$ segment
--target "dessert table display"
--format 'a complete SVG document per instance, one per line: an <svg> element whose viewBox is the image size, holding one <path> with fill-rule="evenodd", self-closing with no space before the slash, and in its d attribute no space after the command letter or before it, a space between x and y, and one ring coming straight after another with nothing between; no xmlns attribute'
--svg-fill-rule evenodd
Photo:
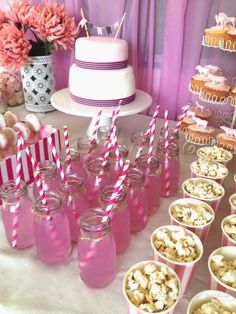
<svg viewBox="0 0 236 314"><path fill-rule="evenodd" d="M17 250L10 247L6 239L1 220L0 235L0 312L5 314L12 313L22 313L27 314L35 313L66 314L79 313L83 314L118 313L128 313L128 305L122 293L122 286L125 273L134 265L142 261L153 260L153 250L150 240L151 234L160 227L171 224L168 208L172 202L183 197L181 184L191 177L190 164L197 159L197 155L185 155L181 148L185 140L180 133L179 144L180 175L179 190L176 195L166 198L161 198L160 207L158 211L149 217L146 227L141 231L132 235L128 250L117 258L117 272L114 280L107 288L97 289L89 288L84 284L79 275L76 246L73 246L72 254L66 263L58 265L46 265L36 257L36 250L34 246L23 250ZM198 264L192 280L188 289L181 298L174 312L178 314L186 313L189 301L198 292L209 289L208 279L209 273L207 265L209 256L213 251L221 246L222 235L221 226L222 219L230 214L229 196L234 193L234 175L236 167L233 159L228 162L229 175L224 180L225 193L216 208L211 199L208 198L209 206L215 208L215 217L212 222L213 212L209 219L211 226L208 237L204 245L203 255ZM71 146L76 146L77 138L85 133L88 125L88 118L71 116L58 111L39 115L44 124L51 124L62 131L62 123L68 126L68 130ZM146 130L150 121L150 117L138 115L118 118L117 126L120 131L119 140L130 147L130 137L133 132ZM26 113L21 106L13 110L23 119ZM163 121L158 118L156 134L159 134L160 129L163 125ZM171 208L171 212L175 221L178 217ZM170 126L174 126L176 122L170 122ZM32 194L32 185L29 190ZM174 176L173 172L169 175ZM192 192L188 190L188 194Z"/></svg>

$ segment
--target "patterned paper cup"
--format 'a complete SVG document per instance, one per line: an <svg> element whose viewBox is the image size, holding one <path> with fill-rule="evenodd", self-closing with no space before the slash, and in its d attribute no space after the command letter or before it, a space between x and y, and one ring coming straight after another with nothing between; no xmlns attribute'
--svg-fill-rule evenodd
<svg viewBox="0 0 236 314"><path fill-rule="evenodd" d="M193 178L204 178L213 180L221 184L223 184L224 180L228 174L229 172L225 165L222 164L218 162L213 162L213 164L217 165L222 168L224 168L225 175L219 175L214 177L212 176L203 175L196 172L196 169L194 169L194 166L197 161L195 161L190 164L191 176Z"/></svg>
<svg viewBox="0 0 236 314"><path fill-rule="evenodd" d="M179 291L177 300L167 309L166 310L162 310L155 312L151 312L155 314L157 313L162 314L172 314L174 313L174 309L178 303L180 299L181 295L181 286L180 281L175 271L174 272L171 268L164 264L156 261L150 260L148 261L143 261L136 264L131 267L126 273L124 277L123 284L123 294L128 304L129 308L129 314L146 314L150 312L143 310L142 310L131 301L127 293L127 284L129 275L137 270L143 270L145 266L146 265L150 263L155 264L158 270L160 270L163 266L167 267L168 274L177 280Z"/></svg>
<svg viewBox="0 0 236 314"><path fill-rule="evenodd" d="M188 304L187 314L192 314L196 311L204 304L211 302L212 299L216 299L220 302L221 306L229 311L234 312L236 311L236 299L230 295L220 291L214 290L204 290L194 296L190 301L189 306Z"/></svg>
<svg viewBox="0 0 236 314"><path fill-rule="evenodd" d="M218 162L227 166L228 162L233 159L233 154L230 152L222 148L220 148L216 146L210 146L206 147L200 147L197 151L197 156L200 158L212 158L213 161Z"/></svg>
<svg viewBox="0 0 236 314"><path fill-rule="evenodd" d="M168 265L169 266L176 272L181 282L182 290L183 294L185 293L187 289L190 284L192 278L196 267L198 262L201 258L203 254L203 246L201 241L198 236L189 230L186 229L179 226L167 225L168 226L163 226L156 229L152 234L150 239L154 254L154 260L161 262ZM156 232L162 229L167 229L171 231L176 231L185 230L186 234L191 236L194 239L198 256L194 261L190 262L181 262L175 261L166 257L160 252L159 252L154 243L156 239Z"/></svg>
<svg viewBox="0 0 236 314"><path fill-rule="evenodd" d="M234 175L234 190L236 193L236 175Z"/></svg>
<svg viewBox="0 0 236 314"><path fill-rule="evenodd" d="M184 181L182 185L183 194L184 198L193 198L204 201L205 202L211 206L215 212L217 211L219 204L221 200L225 193L223 186L213 180L202 178L192 178ZM202 183L210 185L215 187L215 189L219 190L221 193L221 195L214 198L208 198L188 192L188 190L186 190L186 187L190 184L199 184L197 183Z"/></svg>
<svg viewBox="0 0 236 314"><path fill-rule="evenodd" d="M188 198L182 198L184 199L179 199L171 203L168 210L172 226L173 225L178 225L187 229L191 231L199 237L203 244L204 245L207 239L210 228L213 221L215 217L215 215L214 211L210 205L202 201L196 199ZM174 209L177 205L180 206L188 205L197 207L204 206L208 212L212 215L212 219L205 224L203 225L191 225L183 222L174 217L173 214Z"/></svg>
<svg viewBox="0 0 236 314"><path fill-rule="evenodd" d="M211 264L212 260L212 257L216 255L223 255L227 260L231 260L235 259L236 261L236 247L230 246L225 246L217 249L213 251L210 255L208 259L208 268L210 276L209 277L209 283L210 289L225 292L229 294L234 297L236 297L236 288L232 288L231 286L227 285L218 279L212 270Z"/></svg>
<svg viewBox="0 0 236 314"><path fill-rule="evenodd" d="M229 224L232 219L236 219L236 214L231 215L227 216L222 220L221 224L222 234L222 240L221 245L224 246L236 246L236 240L233 240L227 233L225 229L225 225Z"/></svg>
<svg viewBox="0 0 236 314"><path fill-rule="evenodd" d="M231 208L231 214L236 214L236 193L234 194L232 194L229 199L230 204Z"/></svg>

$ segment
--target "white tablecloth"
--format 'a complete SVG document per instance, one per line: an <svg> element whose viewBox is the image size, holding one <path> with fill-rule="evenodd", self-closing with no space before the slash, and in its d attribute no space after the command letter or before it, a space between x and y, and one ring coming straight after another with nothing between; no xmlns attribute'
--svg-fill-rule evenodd
<svg viewBox="0 0 236 314"><path fill-rule="evenodd" d="M144 230L132 236L130 247L126 253L118 257L117 274L111 285L103 289L95 290L88 288L80 279L78 271L76 246L74 246L72 255L68 263L63 265L49 266L37 259L35 247L23 250L17 250L10 248L6 241L1 219L0 223L0 314L124 314L128 313L128 308L122 293L122 280L127 269L135 263L143 260L152 259L153 256L149 238L153 230L159 226L169 224L168 207L175 198L161 199L161 204L159 212L150 217L148 224ZM225 181L226 194L221 203L215 220L211 229L207 243L204 248L205 252L203 257L199 264L188 292L181 300L175 312L177 314L184 314L190 298L199 291L208 288L208 278L207 261L209 253L220 246L221 237L220 222L230 212L228 200L229 195L233 193L234 185L233 180L234 168ZM62 128L64 124L68 125L70 141L75 142L79 135L84 134L90 119L71 116L58 111L39 115L44 123L50 123L55 127ZM151 118L140 115L134 115L130 117L119 118L118 125L121 131L121 140L128 145L131 132L138 130L145 130ZM197 155L187 156L180 150L181 173L180 183L190 177L189 163L195 159ZM14 109L22 118L26 115L22 106ZM180 149L184 142L182 137L180 141ZM157 126L162 124L160 119ZM178 198L182 197L180 192Z"/></svg>

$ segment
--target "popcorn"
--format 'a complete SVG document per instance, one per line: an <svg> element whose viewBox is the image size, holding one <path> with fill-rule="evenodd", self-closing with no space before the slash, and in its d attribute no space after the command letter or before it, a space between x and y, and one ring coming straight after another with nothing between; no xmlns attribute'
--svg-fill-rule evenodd
<svg viewBox="0 0 236 314"><path fill-rule="evenodd" d="M232 154L226 150L222 148L215 146L211 146L213 147L205 147L198 149L198 156L202 158L205 158L216 161L221 162L230 161L228 160L232 159Z"/></svg>
<svg viewBox="0 0 236 314"><path fill-rule="evenodd" d="M191 262L197 259L199 255L197 251L196 246L195 240L191 234L187 230L183 228L179 228L175 230L170 230L167 228L163 228L162 230L166 235L166 237L161 239L157 237L160 233L156 232L155 237L153 243L156 249L165 257L171 260L178 262L186 263ZM173 243L173 245L169 246L168 243Z"/></svg>
<svg viewBox="0 0 236 314"><path fill-rule="evenodd" d="M201 199L205 199L209 200L217 198L221 196L223 196L223 189L221 185L217 183L212 181L212 182L207 181L193 180L189 179L191 180L187 180L184 187L187 193L188 192L191 196L196 197Z"/></svg>
<svg viewBox="0 0 236 314"><path fill-rule="evenodd" d="M228 260L222 255L216 255L212 257L210 267L211 265L211 269L216 277L223 283L233 288L236 288L236 259L234 260Z"/></svg>
<svg viewBox="0 0 236 314"><path fill-rule="evenodd" d="M223 226L223 228L225 232L232 240L236 241L236 214L235 216L231 216Z"/></svg>
<svg viewBox="0 0 236 314"><path fill-rule="evenodd" d="M232 197L231 200L232 205L236 207L236 196L234 197Z"/></svg>
<svg viewBox="0 0 236 314"><path fill-rule="evenodd" d="M228 172L227 168L223 165L219 163L211 161L211 160L204 159L200 159L196 161L194 161L191 165L191 170L198 175L208 177L213 179L216 178L221 178L225 177L228 173Z"/></svg>
<svg viewBox="0 0 236 314"><path fill-rule="evenodd" d="M224 307L218 299L212 298L211 300L207 302L202 304L197 310L193 311L193 313L192 314L229 314L236 314L236 312L230 310Z"/></svg>
<svg viewBox="0 0 236 314"><path fill-rule="evenodd" d="M171 215L178 221L187 225L194 226L201 226L205 225L211 221L213 220L214 216L209 210L208 206L204 204L200 204L198 205L194 203L179 204L175 203L177 204L171 208Z"/></svg>
<svg viewBox="0 0 236 314"><path fill-rule="evenodd" d="M177 300L179 296L179 284L177 279L175 275L165 266L159 267L153 262L149 262L141 268L129 273L127 279L126 288L126 292L128 297L133 304L142 310L148 313L153 313L165 311L171 307ZM136 283L136 289L132 290L129 288L134 286L134 283ZM140 281L145 282L145 285L141 286Z"/></svg>

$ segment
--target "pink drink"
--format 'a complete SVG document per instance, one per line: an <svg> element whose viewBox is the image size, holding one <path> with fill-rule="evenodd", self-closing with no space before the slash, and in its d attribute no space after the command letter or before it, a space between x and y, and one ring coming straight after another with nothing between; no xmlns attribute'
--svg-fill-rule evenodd
<svg viewBox="0 0 236 314"><path fill-rule="evenodd" d="M81 219L81 235L78 241L78 255L80 276L86 285L92 288L102 288L110 284L114 280L116 272L116 252L115 241L113 235L110 231L110 218L105 222L101 222L103 213L100 209L93 209L86 213Z"/></svg>
<svg viewBox="0 0 236 314"><path fill-rule="evenodd" d="M161 185L161 176L160 178L161 171L159 163L159 160L154 156L153 155L150 163L148 163L148 156L147 154L143 154L138 158L137 163L138 168L144 172L145 174L145 188L147 192L148 202L148 214L151 215L155 213L158 209L160 205Z"/></svg>
<svg viewBox="0 0 236 314"><path fill-rule="evenodd" d="M69 224L67 216L65 212L62 207L62 201L61 197L57 194L52 192L46 192L47 205L43 205L42 202L38 199L35 204L34 219L34 233L37 252L39 259L46 263L51 264L55 264L64 262L71 254L71 244Z"/></svg>
<svg viewBox="0 0 236 314"><path fill-rule="evenodd" d="M127 192L126 199L130 214L131 234L142 230L146 226L148 219L148 204L147 193L144 186L145 182L144 176L143 172L136 168L130 168L127 177L126 182Z"/></svg>
<svg viewBox="0 0 236 314"><path fill-rule="evenodd" d="M126 204L126 200L125 199L126 195L123 190L116 198L116 202L110 215L111 223L111 229L115 239L116 247L116 254L121 254L125 252L128 248L130 241L131 236L130 233L130 215L129 210ZM108 204L112 194L114 188L114 184L109 186L103 186L100 197L101 207L105 210Z"/></svg>
<svg viewBox="0 0 236 314"><path fill-rule="evenodd" d="M110 175L111 181L112 183L116 183L116 182L119 177L121 173L121 167L116 157L114 149L112 149L110 153L109 159L110 167ZM127 146L119 144L118 146L119 148L120 155L123 161L123 162L128 158L129 150Z"/></svg>
<svg viewBox="0 0 236 314"><path fill-rule="evenodd" d="M89 206L86 193L83 186L83 180L79 176L75 175L67 175L66 178L68 185L61 184L59 187L59 191L62 197L62 205L67 215L70 227L71 242L77 242L80 228L80 218L83 213L88 210Z"/></svg>
<svg viewBox="0 0 236 314"><path fill-rule="evenodd" d="M3 203L2 206L2 218L5 231L7 239L10 245L13 243L11 243L13 220L15 216L15 210L18 210L18 222L19 222L17 230L17 248L25 248L30 246L34 243L33 226L33 218L32 209L33 205L32 201L28 195L27 186L22 180L19 193L16 190L14 181L13 180L3 184L1 188L1 195ZM18 208L18 202L20 203Z"/></svg>
<svg viewBox="0 0 236 314"><path fill-rule="evenodd" d="M80 160L80 156L79 152L75 149L70 149L70 159L66 156L66 152L64 150L60 152L60 161L62 162L65 174L75 174L83 178L85 177L85 170Z"/></svg>
<svg viewBox="0 0 236 314"><path fill-rule="evenodd" d="M88 137L84 136L86 137L81 137L78 139L77 146L78 150L80 154L80 159L82 166L83 169L86 169L86 166L89 161L97 157L98 156L97 143L96 141L91 142L92 137Z"/></svg>
<svg viewBox="0 0 236 314"><path fill-rule="evenodd" d="M39 172L40 178L42 182L44 191L57 191L58 189L58 183L57 168L55 163L51 161L45 160L47 161L42 161L37 164L37 169ZM33 193L34 199L37 199L39 195L37 185L36 187L36 183L34 183L33 186Z"/></svg>

